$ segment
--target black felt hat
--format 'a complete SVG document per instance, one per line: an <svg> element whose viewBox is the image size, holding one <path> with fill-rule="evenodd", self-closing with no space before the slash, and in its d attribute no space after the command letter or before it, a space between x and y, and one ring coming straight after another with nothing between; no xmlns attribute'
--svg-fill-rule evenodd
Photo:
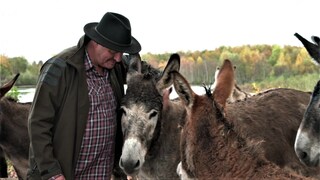
<svg viewBox="0 0 320 180"><path fill-rule="evenodd" d="M87 36L91 39L95 41L99 44L105 47L116 51L128 53L132 54L140 52L141 48L140 44L131 34L131 30L130 21L123 15L111 12L107 12L102 18L99 23L95 22L86 24L84 27L84 31Z"/></svg>

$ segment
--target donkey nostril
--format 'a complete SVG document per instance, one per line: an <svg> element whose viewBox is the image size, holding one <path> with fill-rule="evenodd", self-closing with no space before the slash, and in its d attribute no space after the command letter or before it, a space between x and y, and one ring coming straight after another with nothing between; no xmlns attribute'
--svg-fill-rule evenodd
<svg viewBox="0 0 320 180"><path fill-rule="evenodd" d="M139 167L140 163L139 159L135 165L135 168Z"/></svg>
<svg viewBox="0 0 320 180"><path fill-rule="evenodd" d="M305 152L301 152L300 154L302 159L307 159L308 158L308 154Z"/></svg>

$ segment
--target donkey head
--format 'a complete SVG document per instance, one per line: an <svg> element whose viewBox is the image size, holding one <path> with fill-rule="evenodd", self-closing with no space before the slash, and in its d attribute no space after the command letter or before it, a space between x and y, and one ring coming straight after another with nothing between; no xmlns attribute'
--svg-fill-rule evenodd
<svg viewBox="0 0 320 180"><path fill-rule="evenodd" d="M320 108L319 110L320 102L320 80L315 87L309 104L306 110L303 118L297 133L295 143L295 151L300 160L301 161L308 166L316 166L320 167Z"/></svg>
<svg viewBox="0 0 320 180"><path fill-rule="evenodd" d="M129 71L127 77L127 88L125 97L123 99L121 107L123 111L121 122L123 135L124 135L124 143L122 151L122 155L119 163L121 168L124 170L127 175L136 175L144 164L147 153L153 142L157 140L160 132L163 104L163 97L168 95L166 87L167 88L173 84L173 77L172 72L179 71L180 65L180 58L178 54L172 54L167 65L161 75L158 76L147 72L141 72L141 62L140 58L133 58L129 66Z"/></svg>

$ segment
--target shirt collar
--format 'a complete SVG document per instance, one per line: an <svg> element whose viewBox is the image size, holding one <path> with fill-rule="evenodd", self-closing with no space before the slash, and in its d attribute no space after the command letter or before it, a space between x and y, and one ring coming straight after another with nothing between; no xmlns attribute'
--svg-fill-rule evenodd
<svg viewBox="0 0 320 180"><path fill-rule="evenodd" d="M88 71L94 69L94 67L88 54L87 50L85 48L85 56L86 54L85 59L85 67L86 71Z"/></svg>

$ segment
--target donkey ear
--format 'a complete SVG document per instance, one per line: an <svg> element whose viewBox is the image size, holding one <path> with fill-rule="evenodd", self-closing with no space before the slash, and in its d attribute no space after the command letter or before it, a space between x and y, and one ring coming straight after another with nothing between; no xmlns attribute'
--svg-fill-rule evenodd
<svg viewBox="0 0 320 180"><path fill-rule="evenodd" d="M173 72L174 80L174 87L181 100L185 103L185 105L190 107L191 106L193 105L194 97L195 94L191 88L191 87L187 80L178 72Z"/></svg>
<svg viewBox="0 0 320 180"><path fill-rule="evenodd" d="M230 60L226 59L223 64L218 75L217 80L216 86L213 93L215 101L222 107L224 108L227 100L228 98L231 94L234 87L235 82L234 81L235 77L234 72L234 67L231 62Z"/></svg>
<svg viewBox="0 0 320 180"><path fill-rule="evenodd" d="M131 71L136 72L134 71L141 73L141 58L139 54L135 54L133 55L129 55L129 74Z"/></svg>
<svg viewBox="0 0 320 180"><path fill-rule="evenodd" d="M20 74L18 74L20 73L16 74L14 78L10 81L2 86L0 89L0 98L2 98L12 87L18 78Z"/></svg>
<svg viewBox="0 0 320 180"><path fill-rule="evenodd" d="M135 54L133 55L129 55L129 62L128 71L127 78L127 82L129 82L129 80L132 76L133 74L137 73L141 73L141 58L139 54Z"/></svg>
<svg viewBox="0 0 320 180"><path fill-rule="evenodd" d="M312 41L318 45L319 47L320 45L320 38L317 36L311 36Z"/></svg>
<svg viewBox="0 0 320 180"><path fill-rule="evenodd" d="M163 105L163 110L167 110L168 109L170 105L169 106L170 102L170 95L172 91L172 87L169 88L164 90L163 91L163 95L162 99Z"/></svg>
<svg viewBox="0 0 320 180"><path fill-rule="evenodd" d="M175 71L179 72L180 66L180 58L179 54L175 54L177 53L173 54L172 54L169 59L167 65L164 70L164 72L169 71Z"/></svg>
<svg viewBox="0 0 320 180"><path fill-rule="evenodd" d="M161 77L157 83L157 88L159 92L162 92L163 89L167 88L173 84L173 77L172 72L178 72L180 68L180 56L177 54L172 54L163 72Z"/></svg>

